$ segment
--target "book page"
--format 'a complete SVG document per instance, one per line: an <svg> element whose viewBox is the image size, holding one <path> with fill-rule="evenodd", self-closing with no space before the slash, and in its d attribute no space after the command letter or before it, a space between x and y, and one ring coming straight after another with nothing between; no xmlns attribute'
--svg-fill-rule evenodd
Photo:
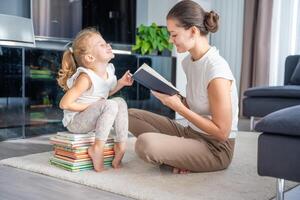
<svg viewBox="0 0 300 200"><path fill-rule="evenodd" d="M150 74L157 78L172 88L177 91L179 90L175 87L175 85L174 87L172 83L168 81L162 76L152 68L145 63L135 72L135 73L142 69L146 71Z"/></svg>

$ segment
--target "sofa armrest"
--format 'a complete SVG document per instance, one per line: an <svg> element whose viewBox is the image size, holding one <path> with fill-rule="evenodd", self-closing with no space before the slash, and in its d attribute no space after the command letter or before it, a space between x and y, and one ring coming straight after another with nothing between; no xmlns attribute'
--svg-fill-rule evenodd
<svg viewBox="0 0 300 200"><path fill-rule="evenodd" d="M300 152L300 137L287 136L281 135L276 135L264 133L259 136L258 141L258 149L257 166L258 174L261 176L266 176L279 178L293 181L300 182L300 162L299 158Z"/></svg>
<svg viewBox="0 0 300 200"><path fill-rule="evenodd" d="M299 136L300 138L300 105L298 106L294 106L277 111L270 114L261 119L256 125L255 128L256 131L267 133L278 134L282 135Z"/></svg>

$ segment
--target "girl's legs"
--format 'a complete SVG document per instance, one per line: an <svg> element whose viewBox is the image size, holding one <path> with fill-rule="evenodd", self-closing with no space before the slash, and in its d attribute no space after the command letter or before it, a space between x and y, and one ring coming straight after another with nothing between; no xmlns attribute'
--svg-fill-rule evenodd
<svg viewBox="0 0 300 200"><path fill-rule="evenodd" d="M124 155L126 147L126 141L128 137L128 114L127 105L123 98L116 97L111 99L116 102L118 106L118 112L115 119L114 126L116 135L115 140L114 150L115 152L115 157L112 163L113 168L119 168L120 166L121 161Z"/></svg>
<svg viewBox="0 0 300 200"><path fill-rule="evenodd" d="M67 127L68 130L74 133L86 133L91 131L95 131L95 144L88 148L88 153L93 161L94 169L98 172L103 170L103 155L104 145L106 141L117 114L118 112L118 105L115 101L109 100L100 100L90 105L90 106L85 110L75 115L71 123Z"/></svg>

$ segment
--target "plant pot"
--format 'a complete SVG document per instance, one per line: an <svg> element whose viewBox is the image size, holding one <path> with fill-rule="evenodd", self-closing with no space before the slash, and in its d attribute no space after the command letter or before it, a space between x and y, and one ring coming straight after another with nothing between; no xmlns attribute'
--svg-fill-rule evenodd
<svg viewBox="0 0 300 200"><path fill-rule="evenodd" d="M147 55L155 56L159 55L159 53L156 49L155 51L153 51Z"/></svg>
<svg viewBox="0 0 300 200"><path fill-rule="evenodd" d="M167 50L169 49L165 49L161 52L158 52L158 55L163 56L171 57L169 56L171 56L171 51Z"/></svg>

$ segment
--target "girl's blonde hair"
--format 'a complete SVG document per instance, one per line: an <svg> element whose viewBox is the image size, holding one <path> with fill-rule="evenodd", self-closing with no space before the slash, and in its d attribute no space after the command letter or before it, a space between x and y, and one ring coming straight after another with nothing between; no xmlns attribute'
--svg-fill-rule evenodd
<svg viewBox="0 0 300 200"><path fill-rule="evenodd" d="M92 36L96 34L101 35L95 28L86 28L82 30L76 35L71 47L66 50L63 55L61 68L58 73L58 79L57 77L58 85L65 91L66 91L70 88L67 87L67 80L75 73L78 66L84 66L84 61L83 59L85 54L89 53L90 47L90 46L87 40L88 39Z"/></svg>

